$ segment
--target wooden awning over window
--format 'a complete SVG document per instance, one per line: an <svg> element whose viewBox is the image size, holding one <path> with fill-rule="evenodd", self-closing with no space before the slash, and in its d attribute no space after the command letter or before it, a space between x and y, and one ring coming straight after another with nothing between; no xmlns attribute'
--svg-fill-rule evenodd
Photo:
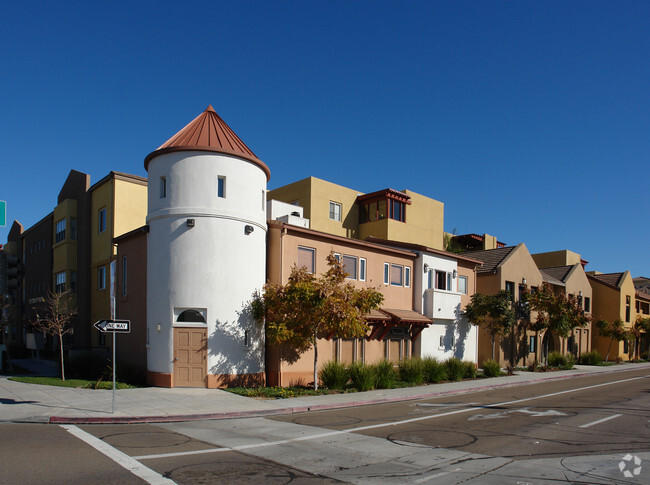
<svg viewBox="0 0 650 485"><path fill-rule="evenodd" d="M371 333L367 336L367 340L382 340L390 335L392 329L399 328L403 328L405 333L412 340L418 337L422 330L432 324L433 320L419 313L412 310L396 309L388 309L382 308L378 310L373 310L366 316L366 320L372 327Z"/></svg>

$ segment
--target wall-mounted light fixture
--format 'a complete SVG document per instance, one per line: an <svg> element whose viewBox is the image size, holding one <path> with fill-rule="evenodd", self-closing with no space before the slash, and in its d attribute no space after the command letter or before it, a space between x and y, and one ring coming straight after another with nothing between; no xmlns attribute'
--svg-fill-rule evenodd
<svg viewBox="0 0 650 485"><path fill-rule="evenodd" d="M454 269L453 272L453 278L457 278L457 276L458 274L456 269Z"/></svg>
<svg viewBox="0 0 650 485"><path fill-rule="evenodd" d="M187 219L186 222L186 226L191 228L195 226L195 219Z"/></svg>
<svg viewBox="0 0 650 485"><path fill-rule="evenodd" d="M254 230L254 227L251 225L245 225L244 231L246 235L247 235L251 234Z"/></svg>
<svg viewBox="0 0 650 485"><path fill-rule="evenodd" d="M525 277L523 277L522 280L522 284L525 285L526 285L527 282Z"/></svg>
<svg viewBox="0 0 650 485"><path fill-rule="evenodd" d="M583 293L582 291L581 291L579 291L579 297L581 297L582 299Z"/></svg>
<svg viewBox="0 0 650 485"><path fill-rule="evenodd" d="M161 330L161 325L159 324L157 324L157 328L156 326L158 332L162 331Z"/></svg>
<svg viewBox="0 0 650 485"><path fill-rule="evenodd" d="M424 271L426 274L429 270L429 266L426 262L424 265Z"/></svg>

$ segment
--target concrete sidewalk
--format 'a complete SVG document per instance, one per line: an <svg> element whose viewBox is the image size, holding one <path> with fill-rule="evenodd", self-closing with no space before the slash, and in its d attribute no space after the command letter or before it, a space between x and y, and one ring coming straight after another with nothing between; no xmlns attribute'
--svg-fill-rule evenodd
<svg viewBox="0 0 650 485"><path fill-rule="evenodd" d="M112 414L112 390L79 389L19 383L9 380L7 376L0 377L0 422L24 422L89 424L94 423L137 423L182 421L260 416L340 408L460 394L576 377L644 369L650 374L650 363L627 363L608 367L590 366L576 366L574 370L543 373L520 372L511 376L438 384L407 388L271 400L248 398L217 389L187 388L144 388L116 390L116 413Z"/></svg>

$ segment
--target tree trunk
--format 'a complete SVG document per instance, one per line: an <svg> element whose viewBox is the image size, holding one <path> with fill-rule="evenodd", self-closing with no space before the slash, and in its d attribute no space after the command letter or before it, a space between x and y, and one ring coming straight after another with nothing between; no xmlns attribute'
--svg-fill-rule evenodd
<svg viewBox="0 0 650 485"><path fill-rule="evenodd" d="M495 357L495 338L493 335L491 339L492 347L492 360L496 360Z"/></svg>
<svg viewBox="0 0 650 485"><path fill-rule="evenodd" d="M58 333L60 344L60 348L61 368L61 375L62 381L65 381L64 364L64 357L63 348L62 335L60 331L59 330L59 335Z"/></svg>
<svg viewBox="0 0 650 485"><path fill-rule="evenodd" d="M613 343L613 336L610 340L610 342L606 356L606 362L607 364L608 360L610 353L611 347Z"/></svg>
<svg viewBox="0 0 650 485"><path fill-rule="evenodd" d="M313 370L314 378L314 390L318 390L318 375L317 371L318 365L318 356L317 339L317 335L315 331L312 345L313 343L314 353L314 366Z"/></svg>

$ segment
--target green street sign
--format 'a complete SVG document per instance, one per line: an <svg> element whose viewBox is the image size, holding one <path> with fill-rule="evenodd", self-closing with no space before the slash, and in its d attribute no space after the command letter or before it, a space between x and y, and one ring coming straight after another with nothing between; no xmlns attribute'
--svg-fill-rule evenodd
<svg viewBox="0 0 650 485"><path fill-rule="evenodd" d="M4 201L0 201L0 227L5 227L6 225L6 202Z"/></svg>

